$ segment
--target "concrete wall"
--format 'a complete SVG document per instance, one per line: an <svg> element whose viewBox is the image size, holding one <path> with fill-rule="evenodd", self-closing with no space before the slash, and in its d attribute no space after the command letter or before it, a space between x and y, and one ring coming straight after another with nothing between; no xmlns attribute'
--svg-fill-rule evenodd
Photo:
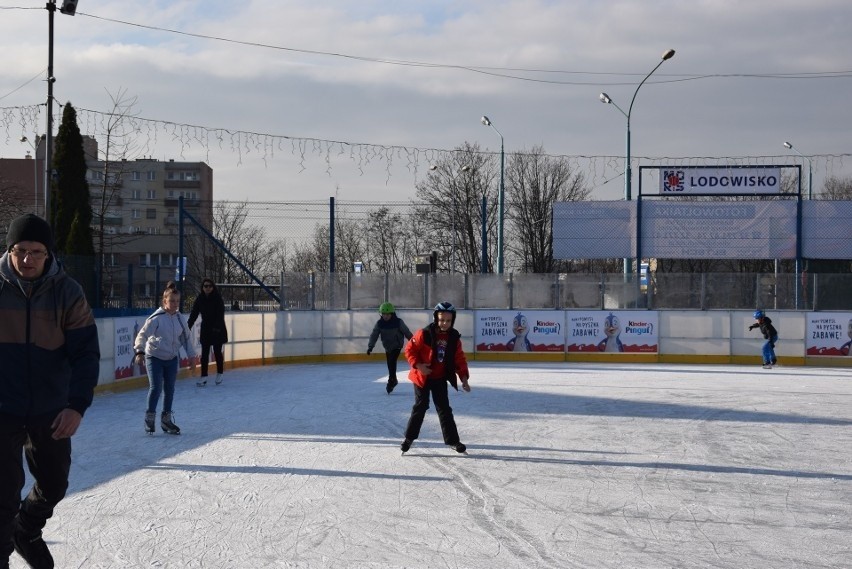
<svg viewBox="0 0 852 569"><path fill-rule="evenodd" d="M225 318L231 340L224 348L226 368L296 362L369 361L366 352L369 335L379 316L373 311L293 311L268 313L228 313ZM659 354L525 353L473 353L475 311L460 311L455 324L471 360L521 361L590 361L760 364L760 349L764 342L758 330L749 331L747 327L754 322L751 311L691 311L659 311ZM806 312L778 312L770 314L780 336L775 349L780 362L785 365L802 365L852 367L852 358L805 357ZM100 386L115 387L114 324L113 319L97 319L102 354ZM399 311L399 315L414 332L432 320L432 311ZM146 383L143 377L118 383L136 386Z"/></svg>

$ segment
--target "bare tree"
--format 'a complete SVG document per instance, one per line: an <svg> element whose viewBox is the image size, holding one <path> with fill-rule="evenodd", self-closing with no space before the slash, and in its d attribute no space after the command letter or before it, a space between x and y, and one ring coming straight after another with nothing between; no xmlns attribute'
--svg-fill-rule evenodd
<svg viewBox="0 0 852 569"><path fill-rule="evenodd" d="M426 179L416 184L416 196L423 203L414 207L416 218L424 222L419 234L422 239L421 247L429 251L436 250L439 254L438 267L446 271L481 272L482 227L485 222L487 235L494 235L487 245L488 257L486 271L492 271L496 242L497 206L499 171L495 156L481 151L478 145L466 143L451 154L433 165ZM487 210L484 220L481 207L483 196L486 200Z"/></svg>
<svg viewBox="0 0 852 569"><path fill-rule="evenodd" d="M20 197L24 194L17 184L10 182L0 175L0 234L5 244L5 237L8 226L13 219L31 210Z"/></svg>
<svg viewBox="0 0 852 569"><path fill-rule="evenodd" d="M839 178L834 176L830 176L824 181L823 190L820 194L821 198L829 200L852 200L852 177Z"/></svg>
<svg viewBox="0 0 852 569"><path fill-rule="evenodd" d="M367 256L364 260L367 270L389 273L398 273L410 270L417 252L418 239L409 215L403 215L397 212L392 212L388 206L383 206L375 210L368 211L368 216L364 224L364 233L367 237L366 242Z"/></svg>
<svg viewBox="0 0 852 569"><path fill-rule="evenodd" d="M544 273L553 272L558 264L553 256L552 227L552 212L554 202L579 201L586 200L590 193L582 173L573 171L567 159L545 155L544 147L536 146L531 151L514 154L510 158L506 175L511 227L511 240L507 241L506 252L517 259L523 272Z"/></svg>
<svg viewBox="0 0 852 569"><path fill-rule="evenodd" d="M304 273L311 272L315 272L320 273L329 271L329 225L327 224L317 224L314 229L313 237L309 242L295 245L291 260L291 270Z"/></svg>
<svg viewBox="0 0 852 569"><path fill-rule="evenodd" d="M98 149L99 156L86 156L86 160L99 160L103 167L102 171L97 172L99 184L92 184L91 198L94 235L96 242L95 252L97 257L98 272L102 277L101 287L104 292L110 288L113 275L104 269L108 265L106 257L116 245L129 243L132 237L116 232L111 234L107 229L110 219L121 219L121 191L128 161L134 157L135 149L135 130L130 124L136 115L137 97L128 95L126 89L120 87L116 93L107 92L112 104L112 111L108 114L104 127L105 135Z"/></svg>

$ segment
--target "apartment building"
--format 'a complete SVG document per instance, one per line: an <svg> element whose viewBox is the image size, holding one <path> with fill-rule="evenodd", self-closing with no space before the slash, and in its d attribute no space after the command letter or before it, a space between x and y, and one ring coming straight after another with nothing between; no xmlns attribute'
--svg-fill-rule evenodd
<svg viewBox="0 0 852 569"><path fill-rule="evenodd" d="M213 171L206 163L144 158L106 162L98 159L98 144L94 138L83 136L83 142L93 214L92 226L95 252L103 252L100 294L104 306L125 306L130 286L134 297L157 297L166 281L175 279L179 253L179 199L184 198L184 208L206 228L212 229L213 215ZM34 157L27 150L25 158L0 158L0 236L4 236L9 221L21 213L32 212L44 216L44 144L36 144ZM190 266L205 267L210 248L203 245L194 226L187 223L185 227L185 256L192 256Z"/></svg>
<svg viewBox="0 0 852 569"><path fill-rule="evenodd" d="M129 282L133 289L133 297L156 297L165 282L176 279L179 262L179 201L182 197L184 209L206 228L211 229L213 217L213 171L205 162L163 161L151 158L142 158L131 161L89 161L87 174L93 208L93 222L95 238L95 250L104 252L102 295L119 303L127 296ZM198 246L198 232L192 224L185 223L185 256L208 248Z"/></svg>

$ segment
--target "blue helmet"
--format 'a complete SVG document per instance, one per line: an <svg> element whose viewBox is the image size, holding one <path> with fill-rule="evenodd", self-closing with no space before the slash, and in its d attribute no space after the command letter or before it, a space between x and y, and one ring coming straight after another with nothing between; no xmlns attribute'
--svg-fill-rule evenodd
<svg viewBox="0 0 852 569"><path fill-rule="evenodd" d="M760 319L764 317L764 312L761 310L756 310L753 314L754 319Z"/></svg>

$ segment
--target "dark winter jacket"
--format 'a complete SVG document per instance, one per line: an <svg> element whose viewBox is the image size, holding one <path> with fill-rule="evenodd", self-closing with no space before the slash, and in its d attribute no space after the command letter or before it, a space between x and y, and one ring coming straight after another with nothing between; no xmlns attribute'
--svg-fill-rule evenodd
<svg viewBox="0 0 852 569"><path fill-rule="evenodd" d="M224 302L218 290L214 288L210 294L200 293L194 303L187 323L191 329L200 313L201 319L200 342L206 345L213 345L224 344L229 340L224 316L225 312Z"/></svg>
<svg viewBox="0 0 852 569"><path fill-rule="evenodd" d="M404 344L405 339L411 339L413 335L403 320L397 317L395 313L386 322L383 317L377 321L373 329L368 342L368 349L372 350L380 336L385 351L397 350L401 350Z"/></svg>
<svg viewBox="0 0 852 569"><path fill-rule="evenodd" d="M417 369L416 364L423 363L430 365L434 371L437 354L436 341L438 333L435 323L417 331L405 348L405 356L411 367L408 377L410 381L421 388L425 387L427 379L433 376L425 376ZM458 391L457 376L465 379L469 378L469 371L465 354L463 350L459 332L452 327L447 333L449 337L445 352L444 363L444 377Z"/></svg>
<svg viewBox="0 0 852 569"><path fill-rule="evenodd" d="M12 268L9 253L0 256L0 419L52 420L59 411L69 407L83 415L92 402L99 375L100 355L98 333L91 309L79 284L67 275L59 262L52 258L47 260L43 276L34 281L20 280Z"/></svg>
<svg viewBox="0 0 852 569"><path fill-rule="evenodd" d="M770 318L763 316L757 323L753 324L749 327L749 330L758 327L762 334L765 339L770 340L778 337L778 333L772 324L772 320Z"/></svg>

